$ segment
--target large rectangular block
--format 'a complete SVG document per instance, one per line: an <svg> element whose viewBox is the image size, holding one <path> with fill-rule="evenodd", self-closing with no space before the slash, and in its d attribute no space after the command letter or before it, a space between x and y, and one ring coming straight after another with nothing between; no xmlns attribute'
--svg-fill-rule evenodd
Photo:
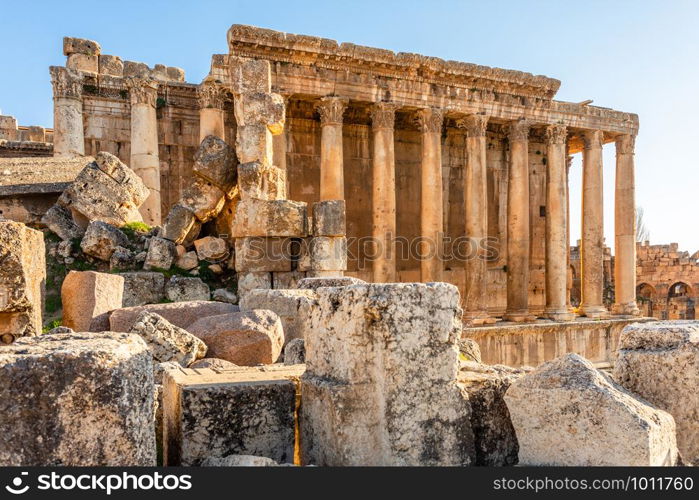
<svg viewBox="0 0 699 500"><path fill-rule="evenodd" d="M228 59L229 75L231 83L231 90L233 94L256 93L258 92L267 93L271 92L271 65L269 61L262 59L255 59L228 55Z"/></svg>
<svg viewBox="0 0 699 500"><path fill-rule="evenodd" d="M236 127L236 152L239 163L260 162L266 165L271 165L273 158L273 141L272 134L266 125L260 124L248 124L248 125Z"/></svg>
<svg viewBox="0 0 699 500"><path fill-rule="evenodd" d="M257 289L249 292L241 299L240 303L241 311L260 309L270 310L276 313L281 319L284 331L284 336L285 344L294 339L299 338L303 338L302 325L303 318L299 315L302 305L314 300L317 296L315 292L311 290L298 289L294 290L286 290L278 289L274 290L264 289Z"/></svg>
<svg viewBox="0 0 699 500"><path fill-rule="evenodd" d="M236 238L235 243L235 268L237 272L287 271L291 271L291 257L292 247L290 238L272 237L246 237L244 238Z"/></svg>
<svg viewBox="0 0 699 500"><path fill-rule="evenodd" d="M266 92L255 92L237 95L234 101L236 121L238 126L256 125L261 124L266 126L272 134L277 135L283 132L285 120L285 105L283 97L278 94Z"/></svg>
<svg viewBox="0 0 699 500"><path fill-rule="evenodd" d="M93 271L70 271L63 282L61 289L61 296L63 308L63 324L68 327L80 332L97 331L102 331L100 315L122 307L125 278L117 274L101 273Z"/></svg>
<svg viewBox="0 0 699 500"><path fill-rule="evenodd" d="M286 171L270 165L266 165L260 162L251 162L238 165L238 186L241 199L281 200L286 199Z"/></svg>
<svg viewBox="0 0 699 500"><path fill-rule="evenodd" d="M230 230L230 235L235 238L250 236L276 236L301 237L307 234L307 204L303 202L298 202L286 200L266 200L248 199L238 202Z"/></svg>
<svg viewBox="0 0 699 500"><path fill-rule="evenodd" d="M333 236L338 237L346 235L346 209L344 200L327 200L314 203L313 207L312 224L313 228L312 233L315 236Z"/></svg>
<svg viewBox="0 0 699 500"><path fill-rule="evenodd" d="M304 239L301 245L300 255L297 268L301 271L343 271L347 269L347 239L343 237L320 236Z"/></svg>
<svg viewBox="0 0 699 500"><path fill-rule="evenodd" d="M163 419L164 424L163 451L165 465L198 465L207 457L224 457L233 454L263 456L281 463L293 463L295 436L295 413L298 379L303 372L303 365L289 366L280 365L260 368L243 368L227 370L203 369L167 370L164 376Z"/></svg>

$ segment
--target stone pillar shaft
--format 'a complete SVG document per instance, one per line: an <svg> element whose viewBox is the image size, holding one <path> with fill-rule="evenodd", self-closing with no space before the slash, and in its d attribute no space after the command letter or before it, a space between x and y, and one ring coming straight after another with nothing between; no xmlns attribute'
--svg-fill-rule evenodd
<svg viewBox="0 0 699 500"><path fill-rule="evenodd" d="M323 97L317 106L321 119L321 154L320 177L320 200L344 200L343 143L343 115L348 103L347 99L336 97Z"/></svg>
<svg viewBox="0 0 699 500"><path fill-rule="evenodd" d="M634 155L635 137L628 135L622 135L617 138L616 145L615 208L615 302L612 313L622 315L638 315L639 311L636 301L636 235Z"/></svg>
<svg viewBox="0 0 699 500"><path fill-rule="evenodd" d="M224 116L224 108L226 97L226 90L221 86L214 83L205 81L199 86L198 93L198 98L200 110L200 129L199 140L200 142L209 135L213 135L225 141Z"/></svg>
<svg viewBox="0 0 699 500"><path fill-rule="evenodd" d="M442 186L441 135L443 120L443 111L438 109L423 109L418 112L418 120L422 133L421 178L421 239L420 250L421 282L428 282L442 281L443 268L442 255L442 244L443 224L442 199L443 195Z"/></svg>
<svg viewBox="0 0 699 500"><path fill-rule="evenodd" d="M603 304L604 270L604 239L603 210L603 163L602 156L603 132L596 130L584 131L582 218L582 242L581 246L582 290L581 314L590 317L597 318L605 316L607 312Z"/></svg>
<svg viewBox="0 0 699 500"><path fill-rule="evenodd" d="M566 127L562 125L551 125L546 128L547 155L546 204L546 302L545 315L549 318L555 320L571 320L574 316L568 311L567 300L567 282L568 268L567 264L568 244L567 183L566 148Z"/></svg>
<svg viewBox="0 0 699 500"><path fill-rule="evenodd" d="M83 120L82 91L82 74L64 67L52 66L50 70L52 82L54 99L54 127L53 144L55 157L70 157L81 156L85 155Z"/></svg>
<svg viewBox="0 0 699 500"><path fill-rule="evenodd" d="M373 282L396 282L396 260L395 251L396 217L395 165L394 142L394 126L396 105L389 103L378 103L371 110L373 138L373 170L372 193L372 215L373 221L372 232L375 248L373 264Z"/></svg>

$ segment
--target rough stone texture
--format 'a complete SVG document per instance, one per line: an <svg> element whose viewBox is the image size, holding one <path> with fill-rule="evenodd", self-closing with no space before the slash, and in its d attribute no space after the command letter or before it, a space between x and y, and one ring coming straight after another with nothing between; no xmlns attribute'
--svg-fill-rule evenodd
<svg viewBox="0 0 699 500"><path fill-rule="evenodd" d="M259 289L272 289L272 274L268 272L239 272L237 276L238 278L238 297L241 299L252 290Z"/></svg>
<svg viewBox="0 0 699 500"><path fill-rule="evenodd" d="M174 325L186 329L194 322L204 317L226 314L240 311L238 306L219 302L199 301L159 304L152 304L140 306L123 308L113 311L109 317L111 331L128 332L143 311L157 313Z"/></svg>
<svg viewBox="0 0 699 500"><path fill-rule="evenodd" d="M144 270L159 269L167 270L171 267L176 255L175 243L166 239L158 237L152 237L150 241L144 265Z"/></svg>
<svg viewBox="0 0 699 500"><path fill-rule="evenodd" d="M302 271L341 271L347 269L347 239L343 237L319 236L305 239L301 245L300 255L298 263L298 269Z"/></svg>
<svg viewBox="0 0 699 500"><path fill-rule="evenodd" d="M339 277L309 277L299 280L298 285L298 289L306 289L315 290L322 287L342 287L354 285L366 284L366 282L360 279L353 277L345 277L341 276Z"/></svg>
<svg viewBox="0 0 699 500"><path fill-rule="evenodd" d="M85 230L74 222L70 211L59 205L54 205L46 212L40 221L63 240L66 241L76 238L80 238L84 235Z"/></svg>
<svg viewBox="0 0 699 500"><path fill-rule="evenodd" d="M241 299L240 304L241 311L245 311L257 309L264 309L272 311L278 315L282 322L284 333L284 338L285 344L294 339L303 338L303 334L302 327L303 319L300 315L302 304L313 302L317 298L317 294L311 290L284 290L278 289L274 290L258 289L249 292Z"/></svg>
<svg viewBox="0 0 699 500"><path fill-rule="evenodd" d="M290 340L286 345L284 349L284 364L290 365L294 365L301 364L305 363L305 344L304 340L300 338L295 338L297 339Z"/></svg>
<svg viewBox="0 0 699 500"><path fill-rule="evenodd" d="M208 317L200 319L187 327L188 331L202 340L208 347L210 356L222 359L241 366L253 366L259 364L266 364L275 363L280 356L284 342L284 333L281 321L275 312L265 310L253 310Z"/></svg>
<svg viewBox="0 0 699 500"><path fill-rule="evenodd" d="M120 273L124 280L123 307L129 307L138 306L146 304L154 304L162 302L165 296L164 290L165 284L165 277L162 273L156 272L130 272L128 273Z"/></svg>
<svg viewBox="0 0 699 500"><path fill-rule="evenodd" d="M0 465L9 466L156 466L156 449L153 422L153 376L152 359L145 343L138 336L114 333L71 334L47 335L22 340L0 350L0 377L4 380L12 380L12 384L2 384L0 400Z"/></svg>
<svg viewBox="0 0 699 500"><path fill-rule="evenodd" d="M187 277L173 276L168 282L165 287L165 294L167 298L173 302L206 301L210 299L210 288L200 278L192 277Z"/></svg>
<svg viewBox="0 0 699 500"><path fill-rule="evenodd" d="M0 220L0 344L10 342L17 337L39 335L42 330L42 310L46 272L44 241L42 233L27 227L23 224L6 220Z"/></svg>
<svg viewBox="0 0 699 500"><path fill-rule="evenodd" d="M540 365L535 371L512 383L504 396L519 443L519 463L524 465L587 466L648 466L675 465L678 457L675 433L675 422L669 414L637 398L613 382L608 376L594 368L588 361L576 354L569 354Z"/></svg>
<svg viewBox="0 0 699 500"><path fill-rule="evenodd" d="M204 368L220 371L233 369L238 367L238 365L222 359L216 358L204 358L199 360L195 361L189 365L189 368L196 369L206 369Z"/></svg>
<svg viewBox="0 0 699 500"><path fill-rule="evenodd" d="M614 368L614 379L621 385L661 409L671 414L676 422L678 447L684 462L699 465L699 381L699 321L673 321L671 322L637 323L627 326L622 332L618 347L618 355Z"/></svg>
<svg viewBox="0 0 699 500"><path fill-rule="evenodd" d="M263 164L259 162L251 162L238 165L238 187L241 199L281 200L286 198L286 172L278 167Z"/></svg>
<svg viewBox="0 0 699 500"><path fill-rule="evenodd" d="M239 272L290 272L292 267L291 256L292 258L292 240L289 238L271 237L246 237L235 239L235 269Z"/></svg>
<svg viewBox="0 0 699 500"><path fill-rule="evenodd" d="M75 333L72 329L64 326L59 326L50 330L45 334L47 335L64 334L71 334Z"/></svg>
<svg viewBox="0 0 699 500"><path fill-rule="evenodd" d="M124 285L124 278L116 274L101 273L92 271L70 271L64 280L61 289L61 298L63 306L63 325L79 332L99 331L99 316L112 310L121 308L122 304Z"/></svg>
<svg viewBox="0 0 699 500"><path fill-rule="evenodd" d="M236 97L234 102L236 121L239 127L243 127L260 124L265 125L272 134L277 135L283 132L285 120L285 105L283 97L278 94L267 92L258 92L250 93L246 92Z"/></svg>
<svg viewBox="0 0 699 500"><path fill-rule="evenodd" d="M178 204L171 208L166 218L159 236L179 244L183 243L194 226L197 221L196 217L190 209Z"/></svg>
<svg viewBox="0 0 699 500"><path fill-rule="evenodd" d="M238 304L238 298L236 294L226 289L220 288L222 289L217 289L212 292L212 300L222 302L233 304Z"/></svg>
<svg viewBox="0 0 699 500"><path fill-rule="evenodd" d="M74 54L82 54L95 56L100 54L101 50L100 44L96 41L85 39L70 37L63 37L63 54L67 56Z"/></svg>
<svg viewBox="0 0 699 500"><path fill-rule="evenodd" d="M279 464L270 458L248 455L231 455L224 458L210 457L203 460L200 465L202 466L217 467L265 467L278 466Z"/></svg>
<svg viewBox="0 0 699 500"><path fill-rule="evenodd" d="M307 203L284 200L266 200L248 199L239 201L230 230L231 237L267 236L284 236L301 237L307 233Z"/></svg>
<svg viewBox="0 0 699 500"><path fill-rule="evenodd" d="M237 171L235 167L236 158L235 153L223 140L212 135L205 137L195 155L194 161L193 172L200 177L210 182L226 194L235 186L237 180Z"/></svg>
<svg viewBox="0 0 699 500"><path fill-rule="evenodd" d="M272 164L273 154L273 142L272 133L265 124L249 124L245 126L238 126L236 129L236 138L235 149L238 160L241 164L253 162L259 162L266 165Z"/></svg>
<svg viewBox="0 0 699 500"><path fill-rule="evenodd" d="M345 236L346 232L346 209L344 200L328 200L313 203L312 230L313 236Z"/></svg>
<svg viewBox="0 0 699 500"><path fill-rule="evenodd" d="M102 55L102 54L98 56L99 74L119 77L123 76L123 72L124 66L123 62L120 57L111 55Z"/></svg>
<svg viewBox="0 0 699 500"><path fill-rule="evenodd" d="M279 366L260 368L241 368L218 372L214 370L183 370L166 372L164 388L164 464L168 466L177 465L197 465L209 457L225 457L235 453L267 457L280 463L293 463L294 443L294 417L298 379L304 367Z"/></svg>
<svg viewBox="0 0 699 500"><path fill-rule="evenodd" d="M188 271L196 268L199 264L199 260L196 251L188 251L190 252L185 252L176 259L175 264L177 268Z"/></svg>
<svg viewBox="0 0 699 500"><path fill-rule="evenodd" d="M467 361L472 361L477 363L481 363L481 354L479 346L477 342L472 339L468 338L462 338L459 342L459 346L460 356L462 360Z"/></svg>
<svg viewBox="0 0 699 500"><path fill-rule="evenodd" d="M124 233L112 225L99 221L92 221L88 226L84 236L80 244L82 251L86 254L108 262L117 247L125 247L129 245L128 239Z"/></svg>
<svg viewBox="0 0 699 500"><path fill-rule="evenodd" d="M109 260L109 267L110 271L123 271L132 268L135 263L135 258L134 254L131 250L117 245Z"/></svg>
<svg viewBox="0 0 699 500"><path fill-rule="evenodd" d="M295 270L294 271L284 272L272 272L272 280L273 288L278 289L294 289L298 288L298 282L306 277L306 274L307 273Z"/></svg>
<svg viewBox="0 0 699 500"><path fill-rule="evenodd" d="M229 75L232 86L231 91L235 94L256 93L254 92L267 93L271 92L271 77L270 62L263 59L255 59L243 57L228 56L229 70Z"/></svg>
<svg viewBox="0 0 699 500"><path fill-rule="evenodd" d="M179 204L193 212L199 221L203 223L208 221L217 216L223 208L225 203L225 193L209 181L199 178L195 178L193 182L188 187L183 190Z"/></svg>
<svg viewBox="0 0 699 500"><path fill-rule="evenodd" d="M301 463L332 466L353 465L466 465L474 462L475 455L469 402L456 382L459 366L457 342L461 332L459 293L455 286L444 283L423 284L387 284L357 285L339 288L318 288L318 302L304 307L307 323L304 327L307 370L302 379L303 404L301 408Z"/></svg>
<svg viewBox="0 0 699 500"><path fill-rule="evenodd" d="M229 254L229 247L224 239L212 236L208 236L194 241L194 244L199 260L204 260L210 262L217 262L227 258Z"/></svg>
<svg viewBox="0 0 699 500"><path fill-rule="evenodd" d="M206 355L207 347L202 341L185 330L170 323L159 314L143 311L129 332L140 335L146 342L156 362L177 362L185 368L197 359L202 358Z"/></svg>

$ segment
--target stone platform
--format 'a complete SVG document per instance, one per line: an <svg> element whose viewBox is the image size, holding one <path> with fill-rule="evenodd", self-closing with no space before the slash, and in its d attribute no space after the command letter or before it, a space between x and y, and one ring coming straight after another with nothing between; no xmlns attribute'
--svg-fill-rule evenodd
<svg viewBox="0 0 699 500"><path fill-rule="evenodd" d="M529 323L516 323L501 321L491 325L468 327L463 328L463 337L475 340L480 347L483 364L502 364L514 367L527 366L536 367L542 363L571 352L581 355L599 367L612 366L620 334L624 327L632 323L654 321L654 318L616 317L609 319L589 319L581 317L569 322L557 322L546 320L539 320Z"/></svg>

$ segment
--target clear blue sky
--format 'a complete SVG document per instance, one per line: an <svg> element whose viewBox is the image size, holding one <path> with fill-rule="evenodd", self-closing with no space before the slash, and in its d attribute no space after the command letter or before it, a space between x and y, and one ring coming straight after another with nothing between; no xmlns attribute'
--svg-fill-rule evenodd
<svg viewBox="0 0 699 500"><path fill-rule="evenodd" d="M594 99L594 104L639 113L641 126L636 149L638 204L644 208L652 243L678 242L683 250L699 251L699 161L695 150L699 145L699 1L590 0L404 1L166 1L72 2L2 0L0 11L0 110L16 116L21 124L52 126L52 107L48 65L64 63L61 40L66 35L98 40L104 53L150 64L161 63L184 68L189 82L199 82L207 74L212 53L226 53L226 31L231 24L242 23L367 45L543 74L562 80L557 99L575 101ZM605 229L608 244L613 245L613 219L614 147L605 146ZM571 182L572 240L579 238L580 200L580 159L575 160Z"/></svg>

